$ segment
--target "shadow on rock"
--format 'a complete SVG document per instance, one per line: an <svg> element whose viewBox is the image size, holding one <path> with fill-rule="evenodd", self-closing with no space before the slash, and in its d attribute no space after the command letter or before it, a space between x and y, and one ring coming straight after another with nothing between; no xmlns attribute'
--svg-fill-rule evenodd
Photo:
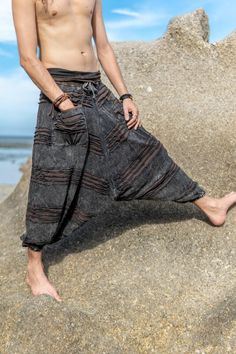
<svg viewBox="0 0 236 354"><path fill-rule="evenodd" d="M93 248L100 244L117 237L127 230L138 227L142 225L153 224L161 224L185 221L194 218L206 222L208 221L204 214L193 204L181 204L173 202L163 201L135 201L119 202L119 206L117 202L111 203L111 207L104 212L98 215L86 223L81 227L54 244L45 246L43 250L43 256L46 273L50 265L61 262L68 254L73 253L81 252L87 249Z"/></svg>

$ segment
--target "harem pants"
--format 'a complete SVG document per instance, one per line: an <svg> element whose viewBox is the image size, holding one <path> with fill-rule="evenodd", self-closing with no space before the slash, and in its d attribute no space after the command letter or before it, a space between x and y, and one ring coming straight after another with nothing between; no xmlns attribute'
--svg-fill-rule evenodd
<svg viewBox="0 0 236 354"><path fill-rule="evenodd" d="M95 72L75 71L59 68L47 68L49 72L63 91L69 93L75 106L62 112L56 108L44 93L40 91L39 102L32 153L32 165L25 224L26 230L20 237L23 246L39 252L46 244L51 244L61 239L90 219L103 211L109 204L109 200L132 200L137 199L166 200L184 203L192 201L203 196L206 192L194 181L174 162L161 142L143 127L129 129L124 117L123 104L101 80L101 70Z"/></svg>

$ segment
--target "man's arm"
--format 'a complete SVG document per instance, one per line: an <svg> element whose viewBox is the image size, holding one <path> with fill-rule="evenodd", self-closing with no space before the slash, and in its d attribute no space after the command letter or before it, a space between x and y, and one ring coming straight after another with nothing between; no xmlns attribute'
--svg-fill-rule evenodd
<svg viewBox="0 0 236 354"><path fill-rule="evenodd" d="M108 40L102 14L102 0L96 0L95 6L92 19L93 35L96 46L97 54L98 59L102 66L107 76L114 87L120 96L123 94L128 92L127 87L126 87L118 64L112 47Z"/></svg>
<svg viewBox="0 0 236 354"><path fill-rule="evenodd" d="M41 61L37 57L37 33L35 17L35 4L34 0L12 0L12 7L13 19L16 33L20 63L20 64L40 90L52 101L63 93ZM73 107L73 103L68 99L59 105L59 108L65 109Z"/></svg>

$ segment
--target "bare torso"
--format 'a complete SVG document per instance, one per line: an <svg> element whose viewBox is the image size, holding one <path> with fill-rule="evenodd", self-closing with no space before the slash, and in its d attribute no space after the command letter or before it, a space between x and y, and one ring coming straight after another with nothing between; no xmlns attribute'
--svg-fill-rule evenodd
<svg viewBox="0 0 236 354"><path fill-rule="evenodd" d="M99 63L95 54L94 48L92 44L92 37L93 33L91 20L96 0L48 0L48 11L45 12L44 0L35 0L36 12L36 18L38 41L40 52L39 57L45 67L58 67L71 70L86 71L96 71L100 69Z"/></svg>

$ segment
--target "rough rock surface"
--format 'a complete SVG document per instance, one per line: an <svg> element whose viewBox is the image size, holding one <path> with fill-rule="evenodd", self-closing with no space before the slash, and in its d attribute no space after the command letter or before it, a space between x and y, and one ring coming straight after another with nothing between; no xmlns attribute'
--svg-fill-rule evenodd
<svg viewBox="0 0 236 354"><path fill-rule="evenodd" d="M11 195L11 193L15 187L15 184L0 184L0 202L2 202L10 193Z"/></svg>
<svg viewBox="0 0 236 354"><path fill-rule="evenodd" d="M26 265L26 250L21 247L19 236L24 228L24 218L30 169L30 160L25 167L25 173L11 195L0 206L1 221L0 238L1 243L0 264L1 292L0 313L1 317L0 354L77 354L82 353L131 354L236 353L236 308L235 299L236 277L236 233L236 208L231 208L224 227L212 227L195 205L181 205L176 203L151 201L114 202L107 212L91 220L79 233L75 233L67 240L46 248L43 255L48 276L64 299L64 303L58 303L47 295L33 297L25 283ZM236 32L217 43L208 43L209 30L207 16L203 10L199 9L193 13L171 20L166 35L152 42L112 42L113 47L129 90L133 93L143 121L143 125L161 140L177 163L206 189L209 195L221 196L235 189L236 145L236 87L235 83L236 67ZM104 75L103 80L114 90Z"/></svg>

